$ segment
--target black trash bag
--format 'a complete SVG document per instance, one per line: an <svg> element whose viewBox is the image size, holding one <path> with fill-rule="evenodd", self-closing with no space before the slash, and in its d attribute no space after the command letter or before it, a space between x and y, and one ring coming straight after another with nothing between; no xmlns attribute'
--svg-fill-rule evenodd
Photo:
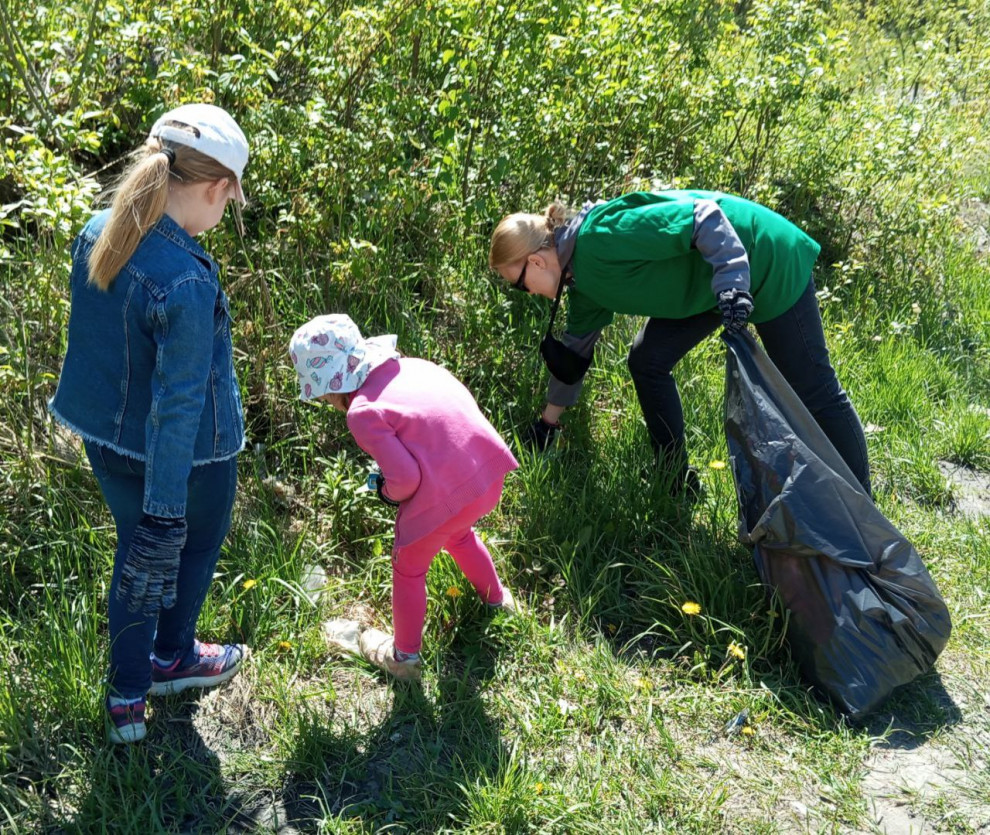
<svg viewBox="0 0 990 835"><path fill-rule="evenodd" d="M739 540L754 547L754 560L762 581L778 594L789 613L788 642L805 678L851 717L860 717L877 708L893 689L930 670L949 637L951 627L948 609L915 549L878 509L787 382L748 332L722 335L727 345L725 427L740 511Z"/></svg>

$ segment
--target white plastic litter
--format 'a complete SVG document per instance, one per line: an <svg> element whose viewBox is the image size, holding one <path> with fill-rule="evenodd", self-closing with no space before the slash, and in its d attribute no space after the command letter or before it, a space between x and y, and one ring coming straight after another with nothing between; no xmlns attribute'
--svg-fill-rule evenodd
<svg viewBox="0 0 990 835"><path fill-rule="evenodd" d="M314 605L318 604L322 593L326 588L328 584L328 579L325 570L319 565L313 564L305 567L299 584L306 590L307 596Z"/></svg>
<svg viewBox="0 0 990 835"><path fill-rule="evenodd" d="M362 627L358 621L344 618L335 618L324 623L323 628L325 636L330 644L339 648L345 652L360 655L359 638Z"/></svg>

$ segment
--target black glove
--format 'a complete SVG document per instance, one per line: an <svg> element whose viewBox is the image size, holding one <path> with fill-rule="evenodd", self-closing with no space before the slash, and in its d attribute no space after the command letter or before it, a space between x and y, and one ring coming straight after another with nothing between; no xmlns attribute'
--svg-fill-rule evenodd
<svg viewBox="0 0 990 835"><path fill-rule="evenodd" d="M385 495L383 491L385 480L381 473L375 472L368 475L367 486L375 490L379 499L386 504L395 507L399 506L400 502L394 500Z"/></svg>
<svg viewBox="0 0 990 835"><path fill-rule="evenodd" d="M718 306L722 315L722 326L730 332L739 332L745 329L749 318L754 308L754 301L752 295L745 290L732 289L723 291L718 294Z"/></svg>
<svg viewBox="0 0 990 835"><path fill-rule="evenodd" d="M187 535L187 520L161 518L144 514L136 527L127 551L116 596L118 600L126 601L128 612L153 616L158 614L160 608L171 609L175 604L181 551L185 544Z"/></svg>
<svg viewBox="0 0 990 835"><path fill-rule="evenodd" d="M553 444L556 434L560 428L559 424L553 424L546 422L540 415L531 425L526 428L522 439L524 443L529 449L542 452L547 450Z"/></svg>

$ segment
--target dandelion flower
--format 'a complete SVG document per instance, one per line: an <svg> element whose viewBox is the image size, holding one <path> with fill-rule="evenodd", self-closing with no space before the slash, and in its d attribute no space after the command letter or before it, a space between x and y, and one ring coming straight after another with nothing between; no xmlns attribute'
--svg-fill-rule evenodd
<svg viewBox="0 0 990 835"><path fill-rule="evenodd" d="M721 470L726 468L726 462L721 460L714 460L709 463L709 468L716 470Z"/></svg>
<svg viewBox="0 0 990 835"><path fill-rule="evenodd" d="M248 591L257 585L257 579L246 579L242 584L242 588L244 591Z"/></svg>
<svg viewBox="0 0 990 835"><path fill-rule="evenodd" d="M544 783L540 782L534 783L534 790L535 794L539 795L543 793L545 789Z"/></svg>
<svg viewBox="0 0 990 835"><path fill-rule="evenodd" d="M290 641L284 640L278 642L277 647L281 651L287 651L292 649L293 645Z"/></svg>
<svg viewBox="0 0 990 835"><path fill-rule="evenodd" d="M690 616L701 614L701 605L692 601L688 601L681 605L682 612Z"/></svg>
<svg viewBox="0 0 990 835"><path fill-rule="evenodd" d="M731 642L728 647L729 654L740 660L744 660L746 657L746 649L735 642Z"/></svg>
<svg viewBox="0 0 990 835"><path fill-rule="evenodd" d="M744 725L740 732L746 736L754 736L756 732L754 728L749 725Z"/></svg>
<svg viewBox="0 0 990 835"><path fill-rule="evenodd" d="M456 586L450 586L446 591L446 596L450 598L457 598L463 595L461 589Z"/></svg>

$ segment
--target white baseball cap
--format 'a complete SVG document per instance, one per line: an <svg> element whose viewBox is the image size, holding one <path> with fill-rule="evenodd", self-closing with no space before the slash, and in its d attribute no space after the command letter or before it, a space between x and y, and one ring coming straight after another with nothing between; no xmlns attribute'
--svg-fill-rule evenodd
<svg viewBox="0 0 990 835"><path fill-rule="evenodd" d="M364 382L371 371L388 360L400 357L395 347L397 338L394 334L372 337L364 339L354 322L345 314L329 314L316 317L297 329L290 340L289 351L300 383L300 399L306 401L313 400L329 393L347 393L356 391Z"/></svg>
<svg viewBox="0 0 990 835"><path fill-rule="evenodd" d="M244 169L248 160L249 150L245 135L232 117L220 107L203 103L195 103L180 106L162 115L155 123L150 132L149 137L165 140L190 147L217 161L236 176L236 197L242 204L246 203L241 182ZM192 131L168 124L170 121L191 127Z"/></svg>

